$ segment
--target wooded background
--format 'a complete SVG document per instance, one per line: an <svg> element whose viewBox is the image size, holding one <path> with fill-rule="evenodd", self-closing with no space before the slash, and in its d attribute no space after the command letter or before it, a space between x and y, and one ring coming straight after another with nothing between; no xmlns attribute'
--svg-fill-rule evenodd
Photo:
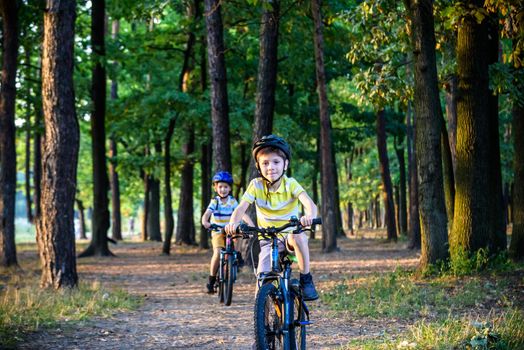
<svg viewBox="0 0 524 350"><path fill-rule="evenodd" d="M253 140L272 132L287 139L293 149L289 175L298 179L321 209L323 250L328 253L337 249L337 238L364 227L387 227L387 238L395 242L400 234L408 236L410 248L421 248L421 268L443 261L458 261L479 253L491 258L507 250L516 260L524 256L524 100L523 95L524 1L435 1L425 0L310 1L262 0L239 1L197 0L189 1L129 0L59 1L1 0L2 68L0 99L0 253L2 266L17 265L14 216L16 191L23 191L27 200L27 219L35 225L42 266L42 287L77 285L74 210L83 221L85 208L92 208L91 243L79 256L110 255L107 236L122 240L122 219L142 215L140 231L142 240L163 240L163 254L170 254L170 243L209 246L206 231L195 223L212 196L210 179L215 170L233 171L235 196L240 197L250 179L256 175L250 152ZM24 181L16 181L17 172L25 174ZM509 242L506 228L512 228Z"/></svg>

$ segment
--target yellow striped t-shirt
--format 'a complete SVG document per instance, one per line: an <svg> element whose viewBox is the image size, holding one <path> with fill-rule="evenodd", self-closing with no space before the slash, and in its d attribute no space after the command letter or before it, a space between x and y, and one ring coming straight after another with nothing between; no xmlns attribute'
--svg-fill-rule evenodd
<svg viewBox="0 0 524 350"><path fill-rule="evenodd" d="M292 216L299 217L299 202L298 197L304 190L302 186L293 178L289 178L283 175L279 188L274 192L268 192L267 188L267 184L261 177L253 179L250 183L241 199L251 204L255 202L257 218L257 225L264 228L273 226L278 227L287 223ZM294 228L289 228L283 232L290 232Z"/></svg>

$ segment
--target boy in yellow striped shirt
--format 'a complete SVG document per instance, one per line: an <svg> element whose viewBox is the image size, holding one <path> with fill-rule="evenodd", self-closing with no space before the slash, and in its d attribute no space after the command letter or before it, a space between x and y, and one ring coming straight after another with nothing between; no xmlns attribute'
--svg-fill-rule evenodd
<svg viewBox="0 0 524 350"><path fill-rule="evenodd" d="M293 216L299 217L299 201L302 205L306 214L299 219L303 226L310 226L317 215L317 207L299 183L294 179L286 176L285 172L288 168L291 156L290 148L286 141L279 137L272 135L263 137L254 144L252 154L260 176L251 181L239 204L234 211L228 224L225 228L227 233L234 233L250 204L255 203L258 227L282 226ZM308 239L305 233L295 234L289 234L293 229L281 233L286 245L279 246L280 250L288 249L296 254L300 271L300 284L303 290L304 300L318 300L318 294L315 288L310 271L310 266ZM259 255L258 274L271 271L270 263L271 245L269 240L264 240L259 242L261 250Z"/></svg>

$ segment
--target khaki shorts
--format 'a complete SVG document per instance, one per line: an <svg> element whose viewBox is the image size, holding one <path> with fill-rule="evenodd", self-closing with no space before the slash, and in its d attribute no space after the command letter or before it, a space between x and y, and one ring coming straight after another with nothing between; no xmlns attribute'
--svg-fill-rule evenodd
<svg viewBox="0 0 524 350"><path fill-rule="evenodd" d="M220 233L212 233L212 245L213 249L218 248L225 248L225 235Z"/></svg>

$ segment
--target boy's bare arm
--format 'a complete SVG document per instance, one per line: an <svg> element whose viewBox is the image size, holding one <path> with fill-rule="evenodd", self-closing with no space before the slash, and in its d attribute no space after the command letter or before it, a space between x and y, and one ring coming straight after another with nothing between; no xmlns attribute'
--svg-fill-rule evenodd
<svg viewBox="0 0 524 350"><path fill-rule="evenodd" d="M241 199L240 203L233 212L230 218L229 224L226 225L225 228L226 233L233 234L240 222L242 218L246 212L248 207L249 207L249 203Z"/></svg>
<svg viewBox="0 0 524 350"><path fill-rule="evenodd" d="M318 211L317 207L313 201L305 191L298 196L299 200L302 204L304 208L305 214L300 220L302 225L306 226L310 226L312 224L312 220L317 217Z"/></svg>
<svg viewBox="0 0 524 350"><path fill-rule="evenodd" d="M202 224L206 229L210 227L210 223L209 220L212 213L213 212L209 209L207 209L204 213L201 219L201 222Z"/></svg>
<svg viewBox="0 0 524 350"><path fill-rule="evenodd" d="M255 225L251 219L247 214L244 214L243 217L243 221L244 221L250 226L255 226Z"/></svg>

